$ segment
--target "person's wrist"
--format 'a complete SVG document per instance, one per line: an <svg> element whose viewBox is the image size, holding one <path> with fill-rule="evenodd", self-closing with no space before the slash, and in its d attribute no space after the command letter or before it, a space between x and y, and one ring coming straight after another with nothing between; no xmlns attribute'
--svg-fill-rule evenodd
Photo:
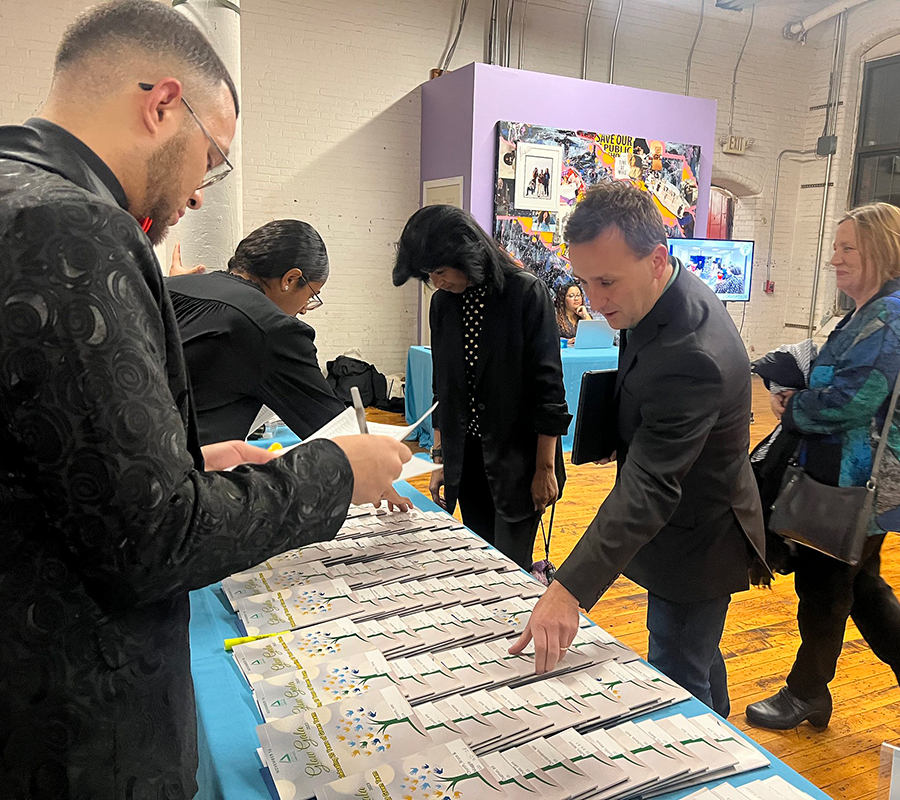
<svg viewBox="0 0 900 800"><path fill-rule="evenodd" d="M439 445L431 448L430 454L433 462L436 463L443 463L442 454L442 449Z"/></svg>
<svg viewBox="0 0 900 800"><path fill-rule="evenodd" d="M557 579L552 582L546 591L545 594L552 589L552 596L572 607L577 611L580 609L580 604L577 598Z"/></svg>

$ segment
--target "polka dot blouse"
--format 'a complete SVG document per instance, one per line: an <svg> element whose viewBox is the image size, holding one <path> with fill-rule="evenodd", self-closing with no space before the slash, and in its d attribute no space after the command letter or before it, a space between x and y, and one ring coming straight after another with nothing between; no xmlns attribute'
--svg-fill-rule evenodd
<svg viewBox="0 0 900 800"><path fill-rule="evenodd" d="M467 432L480 437L479 418L475 393L477 366L479 355L479 343L484 311L484 304L486 292L486 287L469 287L463 294L464 353L468 394L468 419Z"/></svg>

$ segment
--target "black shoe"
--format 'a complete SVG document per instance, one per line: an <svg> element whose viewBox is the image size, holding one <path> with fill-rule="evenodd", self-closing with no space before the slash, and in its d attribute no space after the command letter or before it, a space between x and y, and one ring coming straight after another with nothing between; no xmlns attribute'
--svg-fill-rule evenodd
<svg viewBox="0 0 900 800"><path fill-rule="evenodd" d="M808 721L814 728L824 729L828 725L833 708L831 695L827 694L810 701L804 701L795 696L788 687L784 687L774 696L748 706L745 713L750 724L759 727L777 730L786 730L794 728L804 721Z"/></svg>

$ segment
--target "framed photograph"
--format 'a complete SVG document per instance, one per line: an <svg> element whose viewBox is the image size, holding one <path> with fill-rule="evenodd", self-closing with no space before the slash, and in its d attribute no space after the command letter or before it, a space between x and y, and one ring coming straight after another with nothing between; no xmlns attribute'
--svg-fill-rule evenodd
<svg viewBox="0 0 900 800"><path fill-rule="evenodd" d="M464 176L455 176L446 178L422 181L422 206L439 205L450 205L460 208L464 207L463 197L464 185ZM430 329L428 324L430 305L434 290L423 282L419 288L417 321L418 345L430 345Z"/></svg>
<svg viewBox="0 0 900 800"><path fill-rule="evenodd" d="M455 176L441 179L422 181L422 206L443 204L463 208L463 190L464 180L462 176Z"/></svg>
<svg viewBox="0 0 900 800"><path fill-rule="evenodd" d="M562 166L562 147L552 145L518 142L516 155L515 208L555 212L559 210L559 200Z"/></svg>

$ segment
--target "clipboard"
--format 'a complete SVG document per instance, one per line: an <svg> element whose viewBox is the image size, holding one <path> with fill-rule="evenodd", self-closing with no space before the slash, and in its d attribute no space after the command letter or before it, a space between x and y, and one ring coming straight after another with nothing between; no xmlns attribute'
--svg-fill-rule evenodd
<svg viewBox="0 0 900 800"><path fill-rule="evenodd" d="M615 387L618 369L587 371L582 376L581 388L576 417L573 448L571 459L574 465L598 461L607 458L618 449L618 409L615 397Z"/></svg>

